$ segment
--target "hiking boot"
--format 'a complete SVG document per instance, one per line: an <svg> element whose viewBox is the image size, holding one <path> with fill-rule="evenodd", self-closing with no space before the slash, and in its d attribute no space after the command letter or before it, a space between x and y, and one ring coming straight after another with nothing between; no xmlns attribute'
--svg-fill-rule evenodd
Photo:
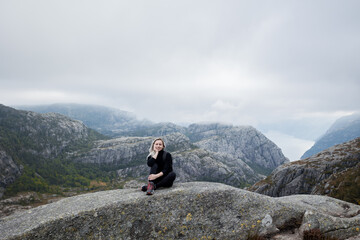
<svg viewBox="0 0 360 240"><path fill-rule="evenodd" d="M154 191L155 187L153 182L149 182L147 188L147 193L145 194L149 195L153 195L154 193Z"/></svg>

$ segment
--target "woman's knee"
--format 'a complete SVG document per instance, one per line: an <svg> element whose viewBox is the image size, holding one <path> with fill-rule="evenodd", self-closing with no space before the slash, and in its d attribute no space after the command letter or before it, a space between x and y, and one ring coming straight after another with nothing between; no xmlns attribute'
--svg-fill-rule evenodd
<svg viewBox="0 0 360 240"><path fill-rule="evenodd" d="M176 173L174 172L170 172L169 174L169 178L173 181L176 179Z"/></svg>

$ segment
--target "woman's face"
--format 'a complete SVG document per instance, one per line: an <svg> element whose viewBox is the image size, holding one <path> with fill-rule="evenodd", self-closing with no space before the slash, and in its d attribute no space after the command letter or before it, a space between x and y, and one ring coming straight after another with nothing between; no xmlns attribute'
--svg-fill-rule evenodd
<svg viewBox="0 0 360 240"><path fill-rule="evenodd" d="M156 151L160 151L164 148L163 143L161 140L156 140L154 144L153 150L154 149Z"/></svg>

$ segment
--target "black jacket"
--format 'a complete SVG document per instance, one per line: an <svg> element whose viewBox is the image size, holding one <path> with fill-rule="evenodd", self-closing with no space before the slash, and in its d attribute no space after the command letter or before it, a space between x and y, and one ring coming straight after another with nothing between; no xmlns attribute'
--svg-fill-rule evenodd
<svg viewBox="0 0 360 240"><path fill-rule="evenodd" d="M158 172L156 173L163 172L164 176L168 175L169 173L173 171L172 164L172 158L171 154L163 150L161 150L158 154L157 158L155 159L151 156L149 156L147 160L147 164L150 168L151 167L156 163L158 166Z"/></svg>

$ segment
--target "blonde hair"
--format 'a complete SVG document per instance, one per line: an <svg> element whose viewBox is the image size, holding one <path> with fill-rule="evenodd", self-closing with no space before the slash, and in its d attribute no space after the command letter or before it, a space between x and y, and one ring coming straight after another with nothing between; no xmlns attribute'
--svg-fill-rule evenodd
<svg viewBox="0 0 360 240"><path fill-rule="evenodd" d="M155 155L154 146L155 142L159 140L161 141L163 145L163 149L165 149L165 143L163 139L161 138L157 138L154 140L153 141L149 149L149 155L147 156L153 156Z"/></svg>

